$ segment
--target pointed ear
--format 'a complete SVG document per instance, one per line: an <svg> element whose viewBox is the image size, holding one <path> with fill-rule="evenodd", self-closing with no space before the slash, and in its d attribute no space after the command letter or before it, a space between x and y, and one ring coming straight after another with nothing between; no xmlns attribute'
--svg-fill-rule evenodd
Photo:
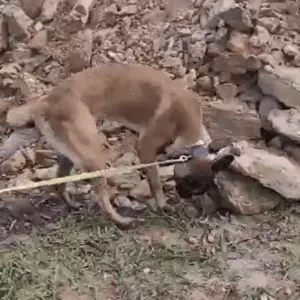
<svg viewBox="0 0 300 300"><path fill-rule="evenodd" d="M211 168L214 173L219 172L219 171L227 169L230 164L231 164L234 159L234 156L232 155L225 155L215 161L214 160L211 164Z"/></svg>

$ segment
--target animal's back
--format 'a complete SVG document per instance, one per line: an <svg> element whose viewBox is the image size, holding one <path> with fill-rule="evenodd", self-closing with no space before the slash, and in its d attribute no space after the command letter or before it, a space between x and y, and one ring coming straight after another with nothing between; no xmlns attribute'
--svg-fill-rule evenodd
<svg viewBox="0 0 300 300"><path fill-rule="evenodd" d="M98 67L87 69L79 73L73 75L54 88L46 100L49 104L47 109L51 110L51 115L58 115L62 118L79 111L78 107L85 103L90 111L96 118L101 117L113 118L120 121L125 120L129 123L147 126L148 122L152 119L155 114L165 111L175 102L179 105L184 105L183 110L192 110L194 115L196 106L195 94L189 91L184 90L184 88L176 83L166 74L161 70L157 70L149 66L136 64L124 64L110 63Z"/></svg>

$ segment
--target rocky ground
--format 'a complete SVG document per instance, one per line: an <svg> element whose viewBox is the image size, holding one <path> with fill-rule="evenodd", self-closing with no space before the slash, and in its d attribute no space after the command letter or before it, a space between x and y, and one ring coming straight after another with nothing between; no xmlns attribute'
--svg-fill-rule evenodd
<svg viewBox="0 0 300 300"><path fill-rule="evenodd" d="M233 137L242 151L229 172L221 173L216 179L216 190L194 201L183 203L174 193L172 181L166 181L170 174L169 169L161 169L165 192L176 207L177 216L155 215L136 202L137 198L150 198L149 189L142 175L138 172L114 177L118 192L115 203L124 214L146 214L147 223L134 230L123 233L105 221L94 204L90 185L86 183L69 184L68 189L84 205L79 211L70 211L63 203L52 196L47 188L1 195L0 210L0 299L59 299L66 300L113 299L189 299L193 300L232 299L300 299L299 269L300 265L300 212L297 201L300 197L300 111L300 5L297 1L255 0L242 1L224 0L154 0L150 1L120 0L28 0L12 1L0 0L0 166L1 172L0 187L54 177L57 166L56 155L40 136L35 128L18 128L26 114L26 109L18 110L19 105L31 97L38 97L47 93L64 78L89 66L95 66L109 61L146 63L169 72L172 77L202 95L206 127L213 138ZM109 166L131 165L138 162L133 146L136 137L116 123L105 122L99 125L110 155ZM260 141L260 126L272 134L267 143Z"/></svg>

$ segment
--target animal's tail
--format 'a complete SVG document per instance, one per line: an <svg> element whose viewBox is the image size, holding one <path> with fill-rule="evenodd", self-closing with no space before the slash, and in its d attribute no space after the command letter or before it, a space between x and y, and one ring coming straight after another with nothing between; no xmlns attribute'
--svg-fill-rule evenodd
<svg viewBox="0 0 300 300"><path fill-rule="evenodd" d="M17 128L24 127L30 125L34 125L33 112L33 110L38 103L37 101L31 101L16 107L14 107L8 111L6 118L7 123L13 128Z"/></svg>

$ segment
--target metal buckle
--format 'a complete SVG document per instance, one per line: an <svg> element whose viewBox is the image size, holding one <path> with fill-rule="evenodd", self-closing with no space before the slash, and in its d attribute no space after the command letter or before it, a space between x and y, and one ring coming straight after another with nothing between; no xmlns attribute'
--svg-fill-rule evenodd
<svg viewBox="0 0 300 300"><path fill-rule="evenodd" d="M190 155L181 155L179 158L179 162L185 162L192 158L192 156Z"/></svg>

